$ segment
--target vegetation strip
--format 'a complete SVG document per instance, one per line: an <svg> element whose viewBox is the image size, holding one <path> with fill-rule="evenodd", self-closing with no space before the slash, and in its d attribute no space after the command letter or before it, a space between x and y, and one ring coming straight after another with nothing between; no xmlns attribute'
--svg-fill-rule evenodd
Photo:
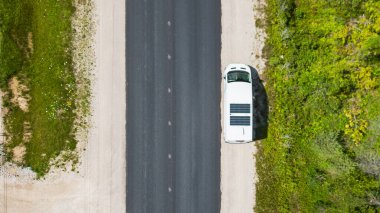
<svg viewBox="0 0 380 213"><path fill-rule="evenodd" d="M288 0L267 0L266 16L267 20L265 25L268 36L266 47L268 62L266 76L271 109L270 113L268 138L260 143L257 158L257 168L259 179L257 186L257 199L256 212L347 212L352 211L373 212L380 211L380 37L380 2L373 0L366 1Z"/></svg>
<svg viewBox="0 0 380 213"><path fill-rule="evenodd" d="M74 2L70 0L0 0L0 86L2 93L3 104L2 109L4 119L6 139L2 146L6 161L15 163L23 167L29 167L37 173L37 177L41 177L47 173L52 165L53 160L60 156L65 160L77 161L75 150L77 143L76 136L79 124L78 120L79 112L89 114L89 86L78 85L78 78L82 80L82 84L89 84L84 76L78 76L75 72L73 60L73 35L72 18L76 9Z"/></svg>

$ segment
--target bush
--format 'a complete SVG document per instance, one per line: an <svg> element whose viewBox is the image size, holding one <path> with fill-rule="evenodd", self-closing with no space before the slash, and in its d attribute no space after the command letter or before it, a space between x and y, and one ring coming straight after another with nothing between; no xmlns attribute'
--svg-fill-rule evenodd
<svg viewBox="0 0 380 213"><path fill-rule="evenodd" d="M268 64L265 73L268 84L267 90L271 108L268 138L260 144L257 156L257 169L260 181L257 186L257 202L256 211L263 212L366 211L380 211L377 201L379 201L380 183L379 175L380 161L379 123L380 111L380 87L380 59L379 55L380 41L380 3L376 1L335 1L321 0L287 1L269 0L266 10L268 39L266 45Z"/></svg>

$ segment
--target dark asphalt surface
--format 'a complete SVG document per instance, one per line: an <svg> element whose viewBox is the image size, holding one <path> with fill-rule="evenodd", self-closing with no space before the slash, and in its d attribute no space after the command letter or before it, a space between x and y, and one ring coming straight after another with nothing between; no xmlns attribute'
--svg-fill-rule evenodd
<svg viewBox="0 0 380 213"><path fill-rule="evenodd" d="M221 9L219 0L127 0L127 169L127 212L132 213L174 212L185 213L209 213L220 212L220 137L221 131L220 116L220 46L220 25Z"/></svg>

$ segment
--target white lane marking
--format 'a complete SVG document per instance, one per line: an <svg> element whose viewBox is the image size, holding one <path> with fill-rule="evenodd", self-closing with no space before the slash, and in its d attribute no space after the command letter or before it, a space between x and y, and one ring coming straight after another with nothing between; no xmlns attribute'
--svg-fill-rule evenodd
<svg viewBox="0 0 380 213"><path fill-rule="evenodd" d="M168 60L171 60L171 55L169 53L167 56Z"/></svg>
<svg viewBox="0 0 380 213"><path fill-rule="evenodd" d="M172 158L171 154L168 154L168 159L171 159Z"/></svg>
<svg viewBox="0 0 380 213"><path fill-rule="evenodd" d="M169 86L168 91L168 93L171 93L171 88Z"/></svg>
<svg viewBox="0 0 380 213"><path fill-rule="evenodd" d="M171 121L168 121L168 125L171 126Z"/></svg>
<svg viewBox="0 0 380 213"><path fill-rule="evenodd" d="M167 24L170 28L171 25L171 21L168 21Z"/></svg>

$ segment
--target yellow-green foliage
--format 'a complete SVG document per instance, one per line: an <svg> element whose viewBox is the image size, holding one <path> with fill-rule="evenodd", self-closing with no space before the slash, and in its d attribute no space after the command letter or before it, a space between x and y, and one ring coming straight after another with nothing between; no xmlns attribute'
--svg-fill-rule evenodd
<svg viewBox="0 0 380 213"><path fill-rule="evenodd" d="M362 119L359 118L362 111L361 109L356 108L352 108L349 110L344 110L345 115L348 119L348 124L345 125L345 131L344 129L345 134L351 138L355 144L356 144L363 140L365 134L368 126L368 122L366 120Z"/></svg>
<svg viewBox="0 0 380 213"><path fill-rule="evenodd" d="M271 106L268 137L259 146L257 157L257 167L260 181L257 186L257 212L339 212L358 211L371 212L380 210L380 79L380 1L338 0L334 1L324 0L268 0L266 29L268 34L267 44L268 66L265 72L268 81L267 88Z"/></svg>

